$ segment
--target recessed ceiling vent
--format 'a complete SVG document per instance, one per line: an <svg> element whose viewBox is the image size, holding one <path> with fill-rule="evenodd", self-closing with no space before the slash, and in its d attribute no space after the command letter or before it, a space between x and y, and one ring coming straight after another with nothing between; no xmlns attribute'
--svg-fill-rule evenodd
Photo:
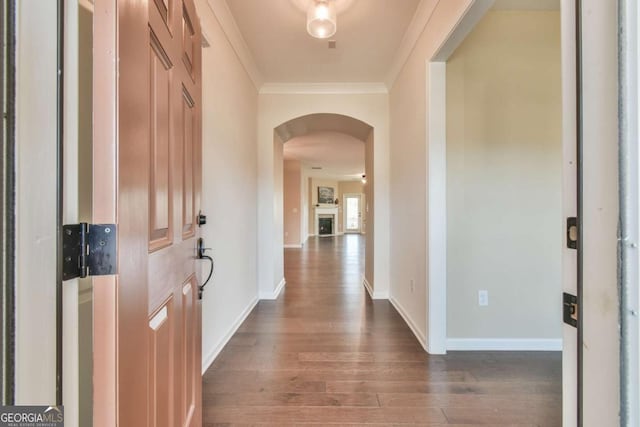
<svg viewBox="0 0 640 427"><path fill-rule="evenodd" d="M328 48L331 49L336 49L337 45L337 41L335 40L329 40L328 43Z"/></svg>
<svg viewBox="0 0 640 427"><path fill-rule="evenodd" d="M311 168L314 170L322 170L322 167L316 166Z"/></svg>

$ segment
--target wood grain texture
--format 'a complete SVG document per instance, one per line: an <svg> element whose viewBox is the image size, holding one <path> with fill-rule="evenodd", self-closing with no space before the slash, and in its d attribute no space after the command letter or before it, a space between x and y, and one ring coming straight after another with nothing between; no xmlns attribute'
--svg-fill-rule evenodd
<svg viewBox="0 0 640 427"><path fill-rule="evenodd" d="M358 234L334 237L310 239L303 249L285 249L285 275L288 285L278 300L260 302L203 377L203 426L359 426L364 425L463 426L561 426L561 353L495 352L452 352L445 356L433 356L426 354L400 316L387 301L371 301L361 284L364 259L364 238Z"/></svg>

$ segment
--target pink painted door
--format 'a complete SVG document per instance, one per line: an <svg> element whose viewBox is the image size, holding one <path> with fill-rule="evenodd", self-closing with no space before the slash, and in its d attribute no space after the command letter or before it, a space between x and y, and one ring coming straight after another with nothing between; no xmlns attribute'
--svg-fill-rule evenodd
<svg viewBox="0 0 640 427"><path fill-rule="evenodd" d="M201 174L201 77L200 58L201 32L193 0L96 0L94 20L94 220L117 223L118 228L118 275L114 278L99 278L94 281L94 425L149 426L201 426L201 322L198 295L199 278L195 248L199 232L196 217L200 202Z"/></svg>

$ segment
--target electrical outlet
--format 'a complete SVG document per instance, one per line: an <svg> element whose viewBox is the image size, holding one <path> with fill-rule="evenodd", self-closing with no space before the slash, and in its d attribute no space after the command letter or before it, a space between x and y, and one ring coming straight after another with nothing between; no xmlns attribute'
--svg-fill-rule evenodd
<svg viewBox="0 0 640 427"><path fill-rule="evenodd" d="M415 291L415 281L416 280L412 279L410 281L410 289L412 293Z"/></svg>
<svg viewBox="0 0 640 427"><path fill-rule="evenodd" d="M479 290L478 293L478 302L479 306L488 306L489 304L489 300L488 291L486 290Z"/></svg>

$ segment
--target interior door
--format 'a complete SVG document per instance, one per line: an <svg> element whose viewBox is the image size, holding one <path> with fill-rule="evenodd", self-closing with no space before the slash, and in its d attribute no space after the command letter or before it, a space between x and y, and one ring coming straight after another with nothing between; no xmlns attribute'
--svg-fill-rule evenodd
<svg viewBox="0 0 640 427"><path fill-rule="evenodd" d="M345 195L345 232L356 233L361 232L362 212L362 198L360 194L353 194L349 195Z"/></svg>
<svg viewBox="0 0 640 427"><path fill-rule="evenodd" d="M97 0L95 4L94 41L94 221L116 223L118 234L118 276L94 279L94 425L147 426L201 426L201 325L196 252L196 241L199 234L196 218L200 203L201 175L201 32L193 0Z"/></svg>

